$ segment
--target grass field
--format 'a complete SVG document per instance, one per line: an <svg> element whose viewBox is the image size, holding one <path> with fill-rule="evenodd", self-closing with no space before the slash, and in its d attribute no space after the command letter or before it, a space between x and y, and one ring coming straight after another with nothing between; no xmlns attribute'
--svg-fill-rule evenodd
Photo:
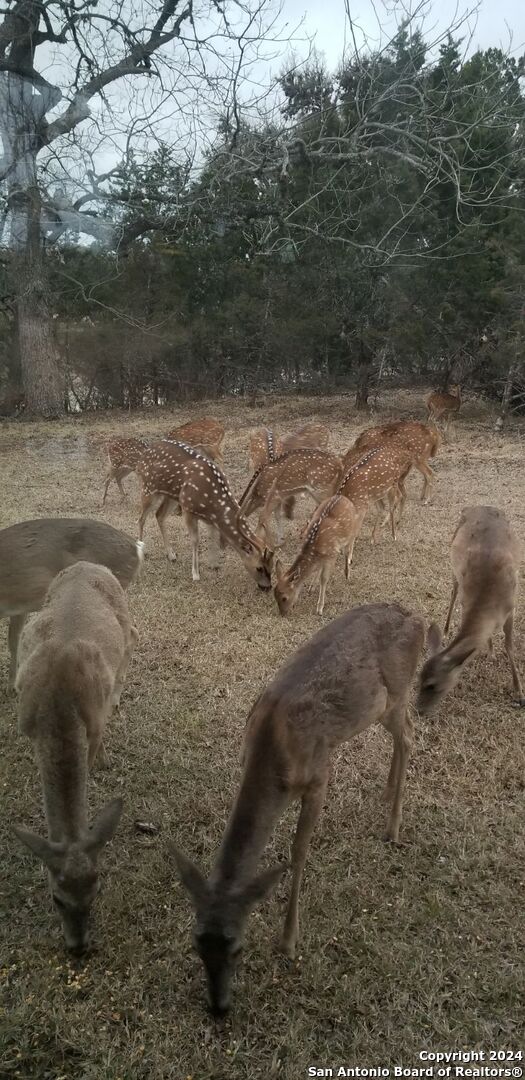
<svg viewBox="0 0 525 1080"><path fill-rule="evenodd" d="M208 568L204 549L200 584L192 584L189 544L179 518L169 519L179 561L167 564L154 519L146 527L147 557L142 580L129 591L130 605L142 639L130 667L120 712L111 722L106 741L110 767L93 772L90 796L92 809L122 793L126 807L116 838L103 857L103 890L94 910L95 951L81 967L68 962L41 868L9 832L12 822L43 830L40 789L28 741L17 736L15 701L7 692L7 645L0 649L1 764L0 981L0 1076L35 1080L210 1080L306 1077L309 1067L418 1065L421 1049L519 1049L524 1030L525 714L511 707L510 676L499 640L495 659L479 658L435 717L416 719L416 741L407 784L403 833L406 847L384 845L385 810L380 798L392 749L383 729L371 729L339 752L324 814L312 843L302 894L302 937L298 959L290 964L275 949L290 878L250 919L244 958L236 978L233 1016L219 1028L205 1012L203 973L191 948L192 913L166 849L169 836L207 870L220 840L238 780L241 737L248 708L283 660L315 630L353 604L392 599L443 623L449 594L449 541L463 505L487 502L505 508L522 538L525 532L524 428L495 438L490 416L468 402L436 464L437 478L431 506L418 505L420 477L409 481L410 498L396 545L387 533L372 549L369 520L356 546L350 582L345 583L342 560L329 586L324 617L315 615L316 590L304 593L290 619L281 619L271 595L260 593L232 551L219 571ZM344 450L364 424L349 399L294 399L253 409L231 402L124 417L109 415L51 426L5 423L0 428L2 483L0 526L43 515L97 516L136 534L138 483L129 477L125 504L114 486L102 513L103 439L112 434L161 434L190 416L210 412L226 422L225 468L237 495L246 483L248 428L265 421L281 432L314 417L329 423L335 447ZM423 417L422 397L399 393L378 416ZM287 857L295 807L280 824L267 859ZM283 561L293 554L308 503L300 503L299 519L289 526ZM517 660L524 671L524 614L517 614ZM158 836L146 837L134 828L136 818L158 824Z"/></svg>

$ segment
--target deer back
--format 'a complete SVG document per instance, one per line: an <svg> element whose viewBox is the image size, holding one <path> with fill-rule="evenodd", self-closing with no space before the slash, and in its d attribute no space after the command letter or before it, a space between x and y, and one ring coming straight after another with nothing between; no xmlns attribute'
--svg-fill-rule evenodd
<svg viewBox="0 0 525 1080"><path fill-rule="evenodd" d="M225 428L223 424L211 417L203 417L194 421L188 422L175 428L168 434L167 438L184 443L196 448L201 448L207 456L217 459L222 459L222 445L225 435Z"/></svg>
<svg viewBox="0 0 525 1080"><path fill-rule="evenodd" d="M240 501L243 511L247 516L260 506L264 505L271 491L278 497L284 497L303 490L324 491L334 490L341 477L342 471L341 461L336 455L326 451L310 449L292 450L261 467L253 476Z"/></svg>
<svg viewBox="0 0 525 1080"><path fill-rule="evenodd" d="M283 436L278 440L277 445L276 452L278 456L290 450L311 448L314 449L327 449L329 441L329 429L324 425L317 422L311 422L304 425L296 431Z"/></svg>
<svg viewBox="0 0 525 1080"><path fill-rule="evenodd" d="M249 461L253 472L257 472L260 468L268 462L274 460L276 455L274 434L272 430L265 427L251 431L249 445Z"/></svg>
<svg viewBox="0 0 525 1080"><path fill-rule="evenodd" d="M115 439L108 442L106 447L107 453L111 466L115 469L123 467L128 467L134 469L141 457L147 445L144 440L132 437L123 439Z"/></svg>
<svg viewBox="0 0 525 1080"><path fill-rule="evenodd" d="M42 605L48 588L57 573L81 560L105 566L113 573L123 588L127 588L139 573L143 557L143 546L123 532L106 523L89 519L44 518L19 523L0 531L0 613L5 616L36 610Z"/></svg>
<svg viewBox="0 0 525 1080"><path fill-rule="evenodd" d="M395 486L412 462L411 453L404 447L397 446L390 441L368 451L350 466L344 474L339 487L339 492L343 494L358 507L371 500L382 498L391 488Z"/></svg>

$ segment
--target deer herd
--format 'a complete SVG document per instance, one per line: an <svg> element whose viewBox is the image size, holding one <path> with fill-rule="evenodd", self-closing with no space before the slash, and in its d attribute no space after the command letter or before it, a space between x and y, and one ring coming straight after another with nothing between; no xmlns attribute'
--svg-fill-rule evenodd
<svg viewBox="0 0 525 1080"><path fill-rule="evenodd" d="M129 616L125 591L142 570L144 526L154 512L168 559L175 559L166 524L170 512L181 514L192 542L192 580L199 581L199 522L208 528L217 561L222 547L231 547L261 590L272 590L281 616L290 614L306 581L319 578L318 614L323 614L327 587L337 556L344 555L347 579L355 543L369 508L377 509L372 540L389 518L394 540L406 497L405 480L413 468L423 476L422 502L427 503L435 476L430 463L439 451L442 437L434 424L400 420L365 430L342 457L329 449L329 429L315 422L281 438L266 427L251 433L249 447L250 481L237 501L222 468L223 424L206 417L170 431L165 440L120 439L109 442L103 505L114 480L123 496L122 479L136 471L142 487L138 542L104 522L87 519L36 519L0 530L0 613L9 619L10 683L18 694L19 730L31 739L42 788L47 838L16 825L15 835L47 868L52 896L69 950L83 954L90 944L89 913L99 887L98 855L117 830L123 800L113 800L88 824L88 777L97 757L102 758L105 726L119 702L127 667L139 636ZM326 795L334 749L376 722L392 734L393 754L385 792L390 808L386 838L398 843L405 781L413 734L408 702L425 646L431 654L420 671L417 710L429 714L455 686L466 664L502 630L517 704L525 704L513 648L513 625L520 557L520 546L502 510L487 505L464 509L451 544L452 593L445 634L458 596L462 611L459 630L445 646L439 628L393 602L356 606L322 628L283 665L250 710L245 732L241 781L217 856L208 878L173 844L172 851L178 873L195 909L195 943L206 973L210 1008L218 1016L230 1007L231 983L249 914L288 870L284 862L262 871L258 864L276 825L289 803L300 800L300 811L291 853L291 890L282 935L284 953L293 958L299 935L298 901L308 847ZM286 569L274 555L300 495L316 504L293 562ZM461 405L459 387L446 394L433 393L428 400L429 420L445 422Z"/></svg>

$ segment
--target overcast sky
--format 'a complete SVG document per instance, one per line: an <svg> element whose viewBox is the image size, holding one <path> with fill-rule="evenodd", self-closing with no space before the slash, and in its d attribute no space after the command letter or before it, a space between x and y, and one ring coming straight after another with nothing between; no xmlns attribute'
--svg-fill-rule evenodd
<svg viewBox="0 0 525 1080"><path fill-rule="evenodd" d="M469 18L469 26L473 36L471 48L499 45L505 50L509 49L517 55L525 51L525 0L483 0L479 5L477 16ZM284 13L292 27L304 16L306 29L309 35L315 36L317 50L325 55L328 67L336 67L341 55L345 40L345 0L284 0ZM452 24L457 18L458 9L463 12L474 7L474 3L458 2L454 0L440 0L433 5L433 13L424 21L428 31L434 26L438 32ZM353 20L371 38L379 41L379 28L371 0L349 0L350 12ZM379 2L374 5L383 23L384 32L388 34L388 15L385 7ZM460 35L468 38L469 30L466 25ZM407 1L406 8L417 6Z"/></svg>

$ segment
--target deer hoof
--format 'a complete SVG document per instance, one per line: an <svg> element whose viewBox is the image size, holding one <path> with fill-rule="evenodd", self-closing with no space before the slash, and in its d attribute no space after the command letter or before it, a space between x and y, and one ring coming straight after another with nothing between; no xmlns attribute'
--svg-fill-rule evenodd
<svg viewBox="0 0 525 1080"><path fill-rule="evenodd" d="M520 697L522 698L516 699L512 703L514 708L525 708L525 697Z"/></svg>

